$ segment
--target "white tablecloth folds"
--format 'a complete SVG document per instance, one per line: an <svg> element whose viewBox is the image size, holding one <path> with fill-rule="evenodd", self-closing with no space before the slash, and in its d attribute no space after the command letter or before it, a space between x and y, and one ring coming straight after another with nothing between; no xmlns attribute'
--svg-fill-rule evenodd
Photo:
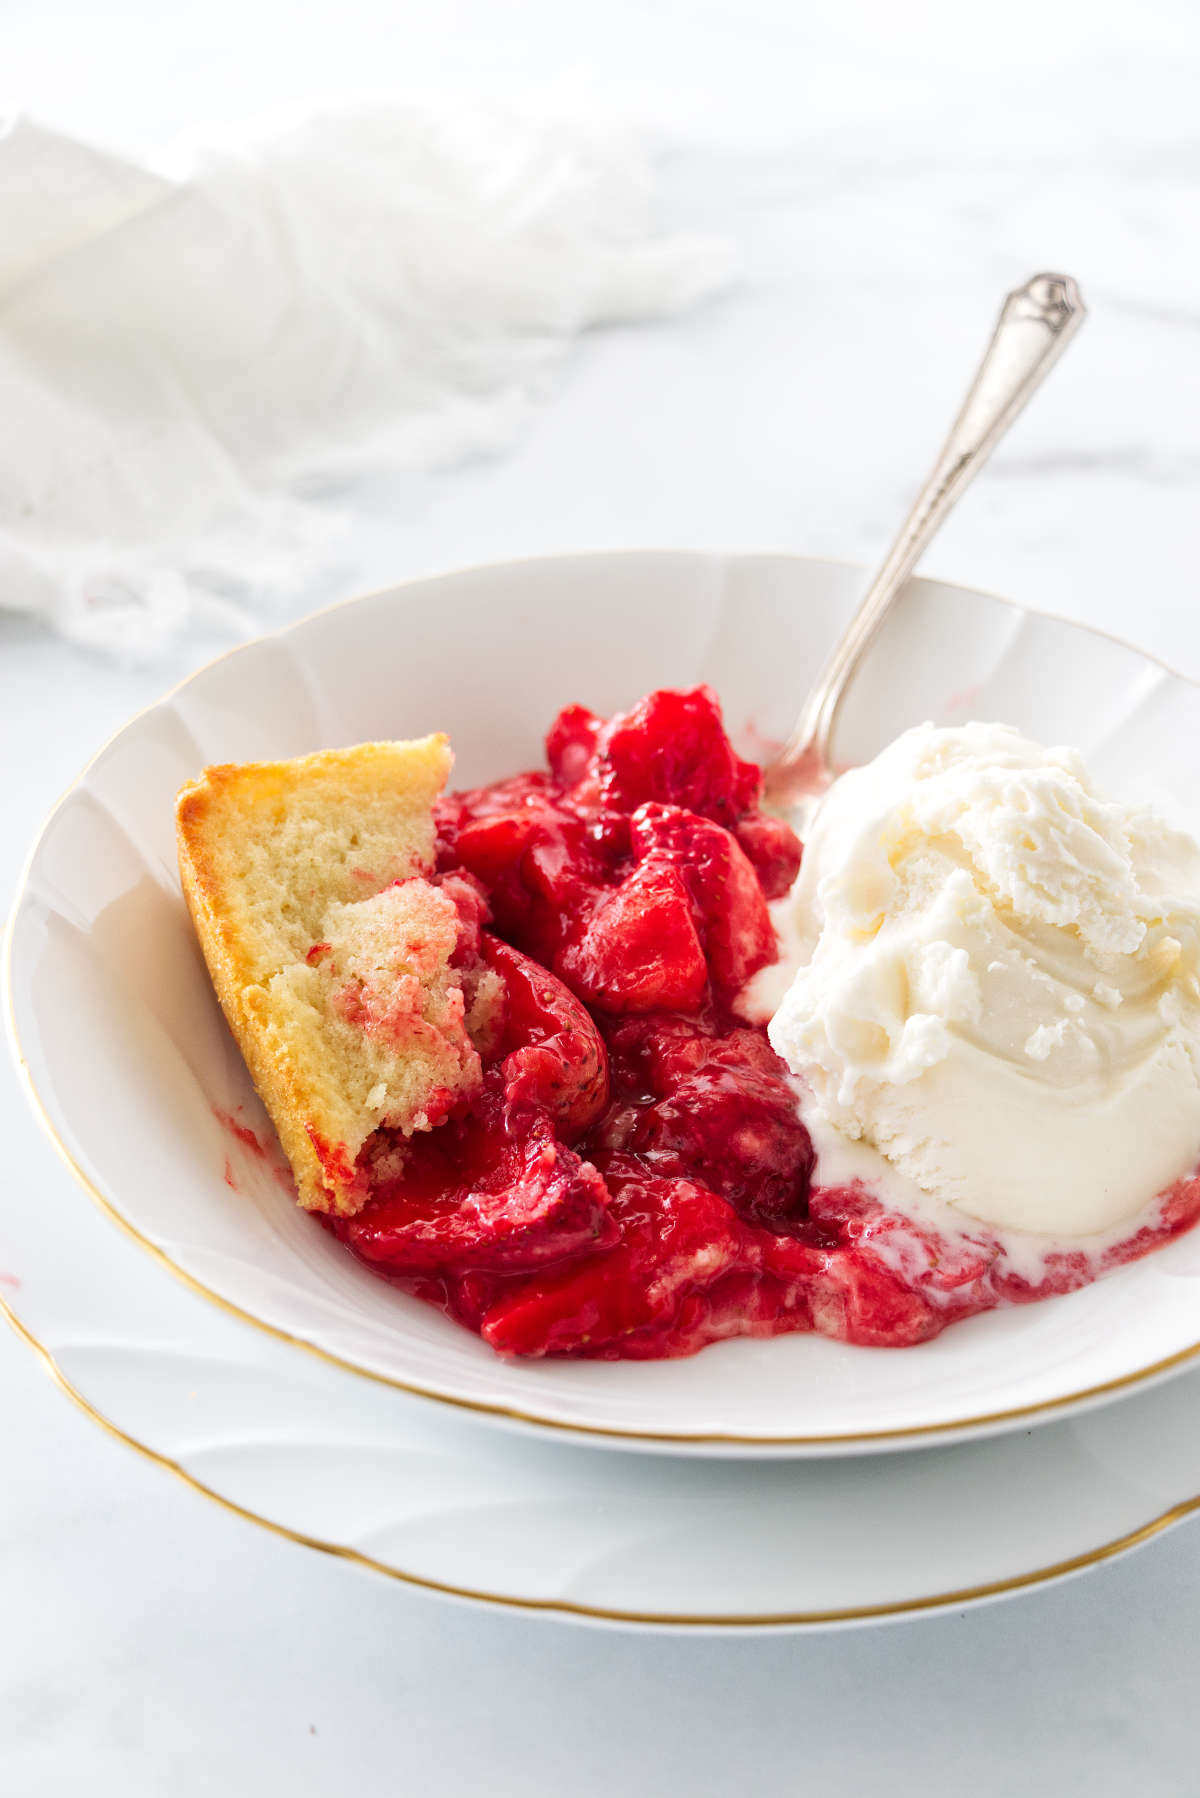
<svg viewBox="0 0 1200 1798"><path fill-rule="evenodd" d="M625 128L553 102L521 106L396 96L322 102L188 137L143 162L120 158L16 116L0 124L0 604L41 614L71 637L135 654L151 650L189 618L242 620L258 596L293 586L313 569L337 524L335 484L367 469L434 466L500 448L513 436L571 339L590 326L670 314L722 287L732 270L729 245L713 238L656 235L648 159Z"/></svg>

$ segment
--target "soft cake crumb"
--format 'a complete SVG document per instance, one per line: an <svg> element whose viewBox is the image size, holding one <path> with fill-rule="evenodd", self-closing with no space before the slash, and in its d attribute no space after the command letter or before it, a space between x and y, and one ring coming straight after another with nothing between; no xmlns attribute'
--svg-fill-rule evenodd
<svg viewBox="0 0 1200 1798"><path fill-rule="evenodd" d="M504 984L478 961L482 904L468 884L434 881L434 801L444 785L452 758L444 736L410 742L366 744L280 762L216 767L182 790L176 811L183 885L218 994L296 1175L300 1202L310 1209L353 1213L370 1194L363 1149L382 1128L397 1166L406 1136L440 1125L481 1084L481 1058L499 1044L504 1014Z"/></svg>

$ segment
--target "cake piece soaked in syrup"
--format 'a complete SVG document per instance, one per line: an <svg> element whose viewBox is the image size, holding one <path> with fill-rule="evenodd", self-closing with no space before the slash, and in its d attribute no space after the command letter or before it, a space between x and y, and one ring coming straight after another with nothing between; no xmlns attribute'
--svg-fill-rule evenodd
<svg viewBox="0 0 1200 1798"><path fill-rule="evenodd" d="M213 767L181 791L177 808L178 844L184 889L218 995L295 1173L300 1200L307 1209L353 1214L369 1196L361 1153L377 1129L387 1127L393 1144L439 1123L480 1087L479 1043L485 1046L503 1001L503 981L478 960L480 902L467 882L434 880L434 802L446 783L452 758L444 735L409 742L375 743L278 762Z"/></svg>

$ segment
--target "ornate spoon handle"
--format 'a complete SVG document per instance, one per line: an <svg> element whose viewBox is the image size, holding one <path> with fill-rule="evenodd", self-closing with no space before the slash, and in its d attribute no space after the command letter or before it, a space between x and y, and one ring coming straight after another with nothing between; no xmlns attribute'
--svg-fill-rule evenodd
<svg viewBox="0 0 1200 1798"><path fill-rule="evenodd" d="M796 728L780 756L766 771L767 796L781 805L819 786L828 768L832 732L843 694L888 611L923 552L962 493L1046 375L1087 314L1076 284L1069 276L1042 273L1007 296L989 345L941 452L854 617L809 696Z"/></svg>

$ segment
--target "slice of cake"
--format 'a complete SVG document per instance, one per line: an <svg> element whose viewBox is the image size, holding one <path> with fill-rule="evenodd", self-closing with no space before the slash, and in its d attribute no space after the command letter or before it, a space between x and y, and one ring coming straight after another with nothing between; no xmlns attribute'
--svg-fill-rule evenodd
<svg viewBox="0 0 1200 1798"><path fill-rule="evenodd" d="M293 1168L301 1204L312 1210L353 1214L370 1196L362 1152L377 1131L385 1131L390 1166L402 1166L404 1139L441 1123L480 1086L480 1048L493 1030L503 1002L503 982L477 959L479 907L465 881L435 882L433 804L443 788L453 759L445 736L405 742L376 743L279 762L211 767L178 794L177 835L183 888L222 1007Z"/></svg>

